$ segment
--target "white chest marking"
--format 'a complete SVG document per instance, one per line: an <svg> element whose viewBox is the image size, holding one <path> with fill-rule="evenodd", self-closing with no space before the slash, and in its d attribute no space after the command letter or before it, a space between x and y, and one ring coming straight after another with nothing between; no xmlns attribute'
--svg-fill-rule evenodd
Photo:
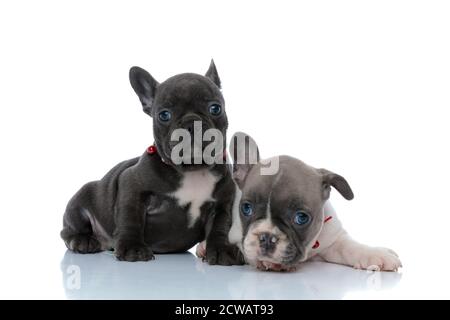
<svg viewBox="0 0 450 320"><path fill-rule="evenodd" d="M240 210L239 206L242 195L242 193L236 184L235 191L235 196L232 211L232 225L229 232L228 237L230 243L235 244L240 248L243 253L242 243L243 233L242 223L240 217Z"/></svg>
<svg viewBox="0 0 450 320"><path fill-rule="evenodd" d="M180 188L169 195L178 200L178 205L183 206L190 204L189 211L189 227L193 226L200 215L200 207L207 201L212 201L216 200L212 196L215 185L219 179L218 177L214 175L208 170L200 170L198 171L186 172L181 182Z"/></svg>

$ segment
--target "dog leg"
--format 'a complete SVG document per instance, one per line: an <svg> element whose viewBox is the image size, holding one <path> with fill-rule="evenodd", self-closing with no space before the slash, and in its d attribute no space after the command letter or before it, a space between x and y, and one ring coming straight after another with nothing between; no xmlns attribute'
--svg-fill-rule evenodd
<svg viewBox="0 0 450 320"><path fill-rule="evenodd" d="M134 185L130 176L123 175L122 181L119 185L119 190L116 210L115 215L116 228L114 234L115 243L114 252L117 259L121 261L147 261L155 258L151 249L144 241L145 218L146 214L145 205L142 201L141 195L138 191L133 189Z"/></svg>
<svg viewBox="0 0 450 320"><path fill-rule="evenodd" d="M90 206L89 200L91 196L92 190L95 186L95 182L90 182L81 188L68 203L63 219L63 229L60 234L65 243L67 248L78 253L94 253L102 250L100 242L96 238L93 233L93 230L90 219L86 213L87 208Z"/></svg>
<svg viewBox="0 0 450 320"><path fill-rule="evenodd" d="M350 238L348 234L345 232L339 236L335 242L318 255L328 262L351 266L357 269L364 269L384 271L397 271L398 268L403 266L397 254L393 251L389 249L381 247L372 247L365 245L359 243Z"/></svg>
<svg viewBox="0 0 450 320"><path fill-rule="evenodd" d="M228 242L228 233L231 223L231 215L230 210L232 209L225 207L230 203L225 204L218 204L216 213L212 221L212 227L209 233L207 231L205 255L204 259L211 265L241 265L245 263L243 256L239 248L235 245Z"/></svg>

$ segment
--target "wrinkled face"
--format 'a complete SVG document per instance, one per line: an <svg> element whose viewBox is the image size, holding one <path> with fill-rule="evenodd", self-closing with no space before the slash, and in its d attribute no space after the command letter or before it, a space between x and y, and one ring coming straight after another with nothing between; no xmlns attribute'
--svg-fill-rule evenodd
<svg viewBox="0 0 450 320"><path fill-rule="evenodd" d="M306 260L322 228L324 221L324 206L330 195L332 186L347 200L353 199L354 195L348 183L342 176L325 169L316 169L295 158L287 156L279 156L260 161L258 148L255 141L248 135L242 132L236 132L231 139L230 146L230 153L233 159L233 179L237 186L235 199L232 212L233 222L228 235L228 240L239 247L248 263L263 270L288 271L294 269L298 263ZM275 170L267 170L268 165Z"/></svg>
<svg viewBox="0 0 450 320"><path fill-rule="evenodd" d="M164 162L180 171L200 169L223 162L226 139L226 130L228 126L223 97L220 91L221 83L214 63L212 60L205 76L191 73L185 73L174 76L159 84L147 71L139 67L132 67L129 74L130 82L142 105L144 112L153 117L154 138L156 143L158 152Z"/></svg>
<svg viewBox="0 0 450 320"><path fill-rule="evenodd" d="M260 176L260 164L254 165L246 177L245 183L241 190L242 194L239 203L239 215L241 220L243 236L241 246L244 255L248 263L259 268L274 270L291 270L300 262L305 260L314 243L315 239L322 227L324 218L323 207L326 200L323 196L323 182L322 175L315 169L294 158L284 156L279 157L280 165L277 175Z"/></svg>
<svg viewBox="0 0 450 320"><path fill-rule="evenodd" d="M226 131L228 123L225 111L224 100L218 87L209 79L203 76L194 74L181 74L168 79L158 87L152 109L154 136L159 150L167 162L174 163L173 157L181 157L184 161L178 166L184 170L200 169L207 166L202 156L200 160L194 160L195 151L199 155L203 156L205 152L212 152L211 156L216 156L215 152L219 150L222 157L226 144ZM209 132L217 134L212 138L207 136ZM184 144L185 148L181 148L180 143ZM184 134L188 134L188 139L184 136Z"/></svg>

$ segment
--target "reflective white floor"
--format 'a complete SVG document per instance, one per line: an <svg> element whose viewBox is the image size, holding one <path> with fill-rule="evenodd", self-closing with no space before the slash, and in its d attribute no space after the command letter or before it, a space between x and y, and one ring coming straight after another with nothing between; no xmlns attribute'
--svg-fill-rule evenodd
<svg viewBox="0 0 450 320"><path fill-rule="evenodd" d="M288 273L262 272L247 266L211 266L203 262L190 252L179 254L156 255L156 260L147 262L120 262L109 252L83 255L70 252L66 250L61 240L51 233L45 233L50 241L40 244L38 237L35 245L26 241L18 244L29 249L23 250L10 242L3 242L4 248L0 269L0 299L257 299L410 299L449 299L448 285L450 277L445 268L447 255L432 247L426 252L417 247L410 250L406 247L398 246L404 267L400 272L371 272L353 269L349 267L321 262L309 262L302 264L296 272Z"/></svg>
<svg viewBox="0 0 450 320"><path fill-rule="evenodd" d="M62 283L67 299L343 299L350 293L361 291L382 291L394 288L401 280L401 273L374 273L326 263L316 262L306 263L295 273L280 273L256 271L248 266L235 266L231 267L209 266L189 252L184 254L158 255L155 261L134 263L118 262L110 252L88 255L83 255L66 252L61 263Z"/></svg>

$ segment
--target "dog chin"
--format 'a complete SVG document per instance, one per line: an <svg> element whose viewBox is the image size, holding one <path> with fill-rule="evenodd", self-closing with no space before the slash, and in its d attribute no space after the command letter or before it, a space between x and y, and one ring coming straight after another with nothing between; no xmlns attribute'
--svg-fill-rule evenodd
<svg viewBox="0 0 450 320"><path fill-rule="evenodd" d="M176 165L177 169L180 169L180 171L191 171L207 169L211 167L212 166L204 163L200 164L184 164Z"/></svg>
<svg viewBox="0 0 450 320"><path fill-rule="evenodd" d="M170 156L165 155L164 159L163 160L166 164L170 165L176 170L180 172L183 172L201 170L211 168L213 165L208 164L202 161L202 163L196 164L195 164L193 159L190 163L183 163L183 162L178 164L174 163L171 159Z"/></svg>
<svg viewBox="0 0 450 320"><path fill-rule="evenodd" d="M266 259L262 258L257 260L256 263L255 267L260 270L265 271L287 272L291 272L296 270L296 265L294 264L286 264L275 261L270 259Z"/></svg>
<svg viewBox="0 0 450 320"><path fill-rule="evenodd" d="M287 256L283 255L275 257L269 257L256 252L256 254L252 254L253 258L246 257L247 262L258 269L264 271L269 271L288 272L295 271L300 264L307 258L302 254L298 253L294 255Z"/></svg>

